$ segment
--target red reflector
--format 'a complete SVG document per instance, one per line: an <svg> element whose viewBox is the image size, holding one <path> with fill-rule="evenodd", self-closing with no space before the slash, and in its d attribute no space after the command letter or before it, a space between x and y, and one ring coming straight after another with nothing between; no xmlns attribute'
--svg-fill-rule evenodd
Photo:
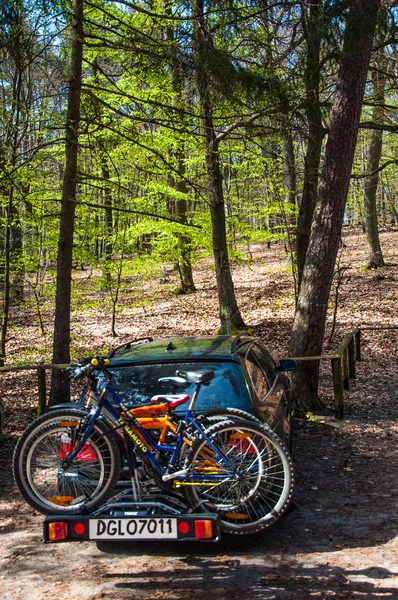
<svg viewBox="0 0 398 600"><path fill-rule="evenodd" d="M179 532L183 534L187 534L189 532L190 526L189 528L189 523L185 522L180 522L178 526L178 528Z"/></svg>
<svg viewBox="0 0 398 600"><path fill-rule="evenodd" d="M83 534L85 531L85 525L82 523L77 523L74 528L75 533L79 535Z"/></svg>
<svg viewBox="0 0 398 600"><path fill-rule="evenodd" d="M213 534L212 527L212 521L208 520L199 520L195 521L195 537L198 539L207 539L212 538Z"/></svg>
<svg viewBox="0 0 398 600"><path fill-rule="evenodd" d="M76 457L76 460L81 461L88 461L97 460L97 455L90 443L86 443ZM61 442L60 447L60 451L59 455L62 461L72 452L72 444L69 442Z"/></svg>
<svg viewBox="0 0 398 600"><path fill-rule="evenodd" d="M55 523L50 523L48 527L49 537L50 541L61 541L66 539L67 537L67 523L65 522L53 522Z"/></svg>

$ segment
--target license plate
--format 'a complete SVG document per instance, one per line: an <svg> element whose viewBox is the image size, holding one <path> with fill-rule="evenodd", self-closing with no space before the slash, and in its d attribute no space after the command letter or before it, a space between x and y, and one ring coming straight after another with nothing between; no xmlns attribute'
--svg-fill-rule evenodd
<svg viewBox="0 0 398 600"><path fill-rule="evenodd" d="M116 518L90 519L89 524L89 540L121 540L140 539L144 540L159 539L177 539L178 535L177 530L177 519L173 518L164 518L160 517L146 518Z"/></svg>

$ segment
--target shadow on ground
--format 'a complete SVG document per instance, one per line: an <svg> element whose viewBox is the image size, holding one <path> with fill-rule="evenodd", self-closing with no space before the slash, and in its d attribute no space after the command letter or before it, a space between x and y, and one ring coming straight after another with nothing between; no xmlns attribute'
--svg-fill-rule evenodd
<svg viewBox="0 0 398 600"><path fill-rule="evenodd" d="M187 557L180 560L186 568L175 568L171 572L153 571L142 573L115 572L104 575L103 581L112 580L115 593L128 591L136 593L143 593L148 597L152 597L152 593L159 594L154 597L162 597L161 590L167 590L168 595L174 599L186 598L190 594L197 598L208 598L211 593L219 600L226 599L233 600L242 598L242 594L250 600L268 598L295 599L315 597L325 598L329 596L329 592L333 590L333 597L343 598L364 597L368 599L396 598L396 587L389 587L389 580L396 576L387 569L379 568L356 570L325 566L304 567L292 560L285 564L273 566L244 564L239 560L228 560L222 563L203 557Z"/></svg>

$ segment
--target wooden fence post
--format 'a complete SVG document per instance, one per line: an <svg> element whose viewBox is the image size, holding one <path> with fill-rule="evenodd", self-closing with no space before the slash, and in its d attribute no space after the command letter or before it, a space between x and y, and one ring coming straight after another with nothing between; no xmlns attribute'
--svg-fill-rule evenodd
<svg viewBox="0 0 398 600"><path fill-rule="evenodd" d="M349 390L349 376L348 355L348 351L345 347L342 356L342 366L343 386L344 390Z"/></svg>
<svg viewBox="0 0 398 600"><path fill-rule="evenodd" d="M349 377L355 380L356 376L355 353L355 349L354 336L352 336L349 342L348 347L348 357Z"/></svg>
<svg viewBox="0 0 398 600"><path fill-rule="evenodd" d="M38 417L45 413L46 405L46 372L44 368L37 368L38 382L38 399L39 397L38 406Z"/></svg>
<svg viewBox="0 0 398 600"><path fill-rule="evenodd" d="M332 359L333 386L334 386L335 412L335 417L338 419L344 419L344 392L341 360L340 356Z"/></svg>
<svg viewBox="0 0 398 600"><path fill-rule="evenodd" d="M357 361L361 361L362 360L361 355L361 331L359 328L355 333L355 345L356 359Z"/></svg>

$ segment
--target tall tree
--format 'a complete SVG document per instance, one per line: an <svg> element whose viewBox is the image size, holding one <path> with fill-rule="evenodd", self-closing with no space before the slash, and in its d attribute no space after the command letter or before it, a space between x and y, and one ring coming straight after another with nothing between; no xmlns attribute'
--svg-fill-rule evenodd
<svg viewBox="0 0 398 600"><path fill-rule="evenodd" d="M364 186L364 206L365 226L368 249L368 255L367 268L376 269L385 265L381 247L378 228L377 191L379 180L379 168L381 159L383 142L383 132L380 128L372 130L368 153L367 170L368 175L365 179ZM376 40L376 45L378 49L375 54L372 73L372 86L373 90L372 99L373 104L372 121L376 124L382 124L384 119L385 88L386 78L386 63L384 53L385 49L383 43L386 37L387 11L384 7L380 10Z"/></svg>
<svg viewBox="0 0 398 600"><path fill-rule="evenodd" d="M83 42L83 6L84 0L74 0L72 8L71 34L71 57L66 124L65 163L61 208L59 240L58 244L56 300L54 328L53 363L65 364L70 362L70 343L71 279L77 180L78 142L82 78ZM50 399L50 404L60 403L69 400L69 389L62 382L62 374L58 371L53 369Z"/></svg>
<svg viewBox="0 0 398 600"><path fill-rule="evenodd" d="M186 106L186 102L184 98L184 86L185 82L184 69L182 58L179 56L177 42L174 29L169 24L166 29L166 35L170 45L169 56L169 60L173 91L176 97L176 105L178 117L178 125L183 129L184 125ZM185 143L182 135L177 133L178 137L174 153L176 165L176 175L172 178L175 190L181 194L175 201L175 211L177 220L186 226L188 222L188 207L187 198L189 190L186 180L185 151ZM181 293L192 293L196 291L192 270L192 262L191 241L186 232L178 232L178 267L180 279L180 289ZM166 5L165 10L168 16L171 14L170 5Z"/></svg>
<svg viewBox="0 0 398 600"><path fill-rule="evenodd" d="M303 191L299 209L297 224L297 260L298 282L300 286L303 273L305 258L308 246L312 222L318 190L319 172L322 144L324 133L321 110L320 97L320 81L321 75L320 56L324 17L322 0L313 0L309 3L302 4L302 25L307 48L304 78L305 86L305 106L308 125L308 136L306 153L304 161L304 174Z"/></svg>
<svg viewBox="0 0 398 600"><path fill-rule="evenodd" d="M329 134L326 147L325 161L321 179L318 198L302 278L295 315L290 346L291 355L302 356L321 355L326 319L328 302L340 238L356 143L363 98L380 0L352 0L346 23L342 56L333 104ZM293 392L298 406L312 410L319 408L318 389L319 361L308 361L299 364L293 379L294 385Z"/></svg>
<svg viewBox="0 0 398 600"><path fill-rule="evenodd" d="M213 250L217 283L221 326L221 332L226 333L245 328L236 300L228 253L226 231L225 208L219 150L219 142L215 132L213 120L212 101L210 92L211 84L209 75L210 69L209 61L214 59L210 34L205 27L203 0L192 0L193 36L193 55L195 67L195 76L198 95L203 132L208 194L211 214Z"/></svg>
<svg viewBox="0 0 398 600"><path fill-rule="evenodd" d="M21 0L14 4L8 3L2 6L1 30L3 41L1 50L2 58L6 64L2 65L3 109L3 117L0 129L2 134L2 144L0 152L0 194L5 200L4 211L0 204L0 214L4 212L4 229L3 257L0 261L0 271L2 279L1 299L2 307L0 321L0 365L4 363L11 301L22 302L23 296L22 231L20 216L17 206L18 200L18 188L22 186L18 178L18 164L23 136L26 132L30 105L27 98L31 92L26 86L27 74L32 58L32 52L29 46L31 32L26 21L26 10Z"/></svg>

